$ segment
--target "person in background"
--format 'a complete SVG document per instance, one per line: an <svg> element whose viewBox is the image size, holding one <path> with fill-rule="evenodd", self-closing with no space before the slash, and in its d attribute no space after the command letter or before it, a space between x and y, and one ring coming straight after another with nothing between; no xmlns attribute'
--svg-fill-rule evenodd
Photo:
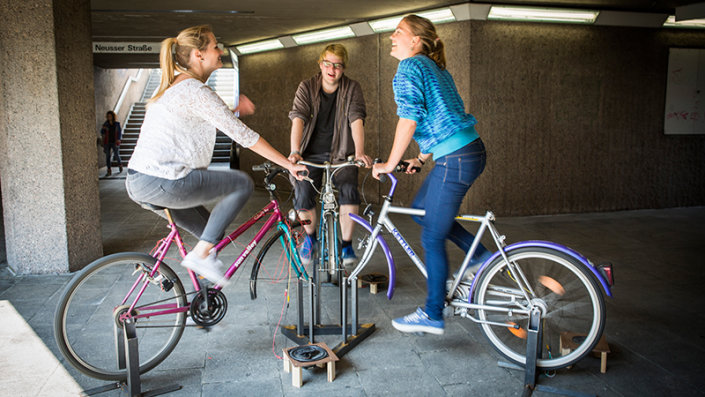
<svg viewBox="0 0 705 397"><path fill-rule="evenodd" d="M304 160L316 163L330 162L334 164L343 162L351 155L369 167L373 161L365 154L364 143L364 122L366 115L365 101L360 84L344 75L344 70L348 61L347 49L342 44L330 44L320 53L318 61L320 72L299 84L289 116L292 122L291 131L291 152L288 158L293 162ZM339 217L341 228L343 265L349 265L355 261L356 257L351 243L354 223L348 214L357 214L360 201L358 189L357 167L347 167L335 173L334 183L340 193L339 201L340 209ZM316 249L316 231L318 227L316 208L316 192L309 182L301 181L295 183L295 207L301 219L310 220L309 224L305 225L306 237L299 251L304 264L309 264ZM323 170L310 167L308 176L316 182L316 188L320 190L322 182Z"/></svg>
<svg viewBox="0 0 705 397"><path fill-rule="evenodd" d="M159 89L148 105L138 142L128 165L126 184L128 194L133 201L169 208L176 223L200 240L180 263L215 283L224 284L222 263L212 248L223 237L225 229L234 219L252 193L254 185L248 174L238 170L209 170L216 138L217 128L241 145L285 168L298 179L303 178L298 173L306 170L304 166L294 164L276 150L262 137L239 120L218 95L205 84L212 72L221 67L223 52L209 26L203 25L188 28L180 32L177 37L164 39L161 45L160 55L161 81ZM254 111L253 103L241 95L237 112L248 114ZM210 202L217 202L210 213L203 205ZM163 217L163 211L157 211Z"/></svg>
<svg viewBox="0 0 705 397"><path fill-rule="evenodd" d="M113 154L113 159L118 165L120 174L123 170L123 168L119 152L119 147L121 142L122 134L120 124L116 119L116 114L112 111L108 111L106 114L106 120L103 125L100 132L103 140L103 149L106 156L106 163L107 171L106 176L112 176L111 161L111 150Z"/></svg>
<svg viewBox="0 0 705 397"><path fill-rule="evenodd" d="M413 208L425 209L427 216L414 219L423 226L421 239L425 254L425 264L428 271L426 309L419 308L409 315L392 320L393 327L404 332L425 332L442 335L444 331L443 309L445 305L446 283L448 276L448 260L444 242L449 239L467 252L475 237L464 229L455 219L463 199L471 185L484 169L486 161L485 147L475 128L476 120L472 115L465 113L464 106L451 75L446 69L444 46L437 34L434 26L428 19L414 15L408 15L402 19L391 36L392 45L391 55L400 61L393 83L393 87L399 120L397 124L392 148L387 161L373 165L373 177L392 172L402 158L413 136L422 152L408 160L407 173L414 173L411 167L422 167L433 157L435 164L417 193L412 204ZM469 265L475 269L492 255L481 243Z"/></svg>

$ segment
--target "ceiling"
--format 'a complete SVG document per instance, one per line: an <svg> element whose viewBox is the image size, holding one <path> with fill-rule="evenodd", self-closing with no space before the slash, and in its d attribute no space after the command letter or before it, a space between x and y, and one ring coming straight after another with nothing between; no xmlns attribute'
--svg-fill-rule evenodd
<svg viewBox="0 0 705 397"><path fill-rule="evenodd" d="M246 43L324 28L332 27L384 17L463 3L516 5L575 8L646 13L674 14L677 7L699 3L703 0L500 0L496 1L415 0L203 0L199 2L180 0L91 0L92 42L158 42L165 38L174 36L183 28L199 24L211 24L218 40L227 46ZM158 67L158 57L154 54L132 55L96 53L93 60L96 65L107 68Z"/></svg>

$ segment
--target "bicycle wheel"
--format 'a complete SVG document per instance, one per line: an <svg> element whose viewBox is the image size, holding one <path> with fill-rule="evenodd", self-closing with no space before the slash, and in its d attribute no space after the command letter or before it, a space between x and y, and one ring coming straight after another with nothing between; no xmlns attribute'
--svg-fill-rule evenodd
<svg viewBox="0 0 705 397"><path fill-rule="evenodd" d="M352 242L353 248L359 260L354 269L350 270L351 274L359 269L358 279L365 275L368 280L382 282L386 277L388 291L386 296L391 299L394 291L395 273L396 273L392 251L384 239L383 234L378 234L374 242L371 238L372 228L367 221L362 218L354 215L352 218L356 223L355 227L353 231Z"/></svg>
<svg viewBox="0 0 705 397"><path fill-rule="evenodd" d="M384 240L384 233L378 233L376 245L372 248L371 231L372 227L367 222L355 220L357 222L352 234L352 246L359 260L355 268L362 266L367 272L382 273L388 273L390 268L389 259L386 255L385 248L392 254L391 250ZM367 254L368 246L371 251Z"/></svg>
<svg viewBox="0 0 705 397"><path fill-rule="evenodd" d="M156 260L147 254L135 253L117 253L94 261L74 277L69 283L60 298L54 321L55 338L61 352L69 363L86 375L103 380L126 380L126 368L120 368L116 346L116 338L123 338L122 325L117 316L127 311L139 288L132 295L129 300L125 298L137 279L155 267ZM151 370L168 356L177 344L184 330L186 311L177 313L134 319L139 345L140 374ZM185 307L187 302L183 286L176 274L163 262L158 269L159 276L155 277L145 289L135 309L136 315L145 314L152 310L148 307L157 304L162 308Z"/></svg>
<svg viewBox="0 0 705 397"><path fill-rule="evenodd" d="M338 241L336 231L336 223L334 214L332 212L324 213L324 229L325 243L321 245L325 246L325 252L324 254L327 259L327 270L331 276L335 276L339 268L339 256Z"/></svg>
<svg viewBox="0 0 705 397"><path fill-rule="evenodd" d="M605 306L601 292L589 270L576 259L555 249L540 247L525 247L507 252L508 260L516 266L517 272L510 270L504 258L499 256L485 269L480 273L473 301L478 304L504 307L516 311L505 312L477 309L478 318L483 321L515 325L519 327L506 327L494 324L481 323L481 328L490 342L499 353L512 362L522 365L526 362L526 343L529 315L516 312L536 305L541 311L542 332L539 336L540 351L536 366L543 369L557 369L574 364L594 348L603 332L605 317ZM576 349L561 351L561 334L577 345ZM528 284L526 290L531 302L527 301L517 283L516 279L523 280Z"/></svg>
<svg viewBox="0 0 705 397"><path fill-rule="evenodd" d="M250 296L252 300L257 299L257 286L258 280L267 283L277 283L287 279L289 276L289 269L291 265L289 261L293 254L289 249L290 243L286 233L282 230L277 230L262 246L254 262L250 278ZM305 236L304 230L299 221L292 223L289 227L290 233L294 240L293 246L297 247L302 243Z"/></svg>

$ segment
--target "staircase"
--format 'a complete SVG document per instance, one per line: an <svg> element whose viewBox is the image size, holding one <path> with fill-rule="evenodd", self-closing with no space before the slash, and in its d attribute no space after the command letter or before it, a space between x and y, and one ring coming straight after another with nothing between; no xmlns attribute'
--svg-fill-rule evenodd
<svg viewBox="0 0 705 397"><path fill-rule="evenodd" d="M128 162L134 150L144 118L146 107L146 103L153 95L156 90L159 86L162 72L158 69L152 69L147 83L141 97L140 101L133 103L123 129L121 144L119 149L119 153L124 165Z"/></svg>
<svg viewBox="0 0 705 397"><path fill-rule="evenodd" d="M234 82L236 77L234 69L228 69L222 68L215 71L210 77L206 84L214 90L224 101L231 109L234 108L235 98L235 86ZM212 161L214 163L230 162L230 156L231 146L234 141L219 130L217 130L216 141Z"/></svg>
<svg viewBox="0 0 705 397"><path fill-rule="evenodd" d="M123 128L123 132L121 144L119 151L124 166L129 161L137 141L146 110L146 103L153 95L159 85L161 77L161 71L154 68L151 72L140 101L132 105L126 122ZM236 77L234 69L219 69L214 72L206 83L210 87L224 100L229 107L233 108L235 100L235 89L234 82ZM220 131L217 131L216 142L214 150L212 162L230 162L230 151L232 140Z"/></svg>

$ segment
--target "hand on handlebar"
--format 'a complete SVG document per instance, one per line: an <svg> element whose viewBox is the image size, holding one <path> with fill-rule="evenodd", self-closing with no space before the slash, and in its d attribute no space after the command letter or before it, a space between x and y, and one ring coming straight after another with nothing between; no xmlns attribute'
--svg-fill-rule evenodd
<svg viewBox="0 0 705 397"><path fill-rule="evenodd" d="M287 169L292 176L298 180L301 181L307 178L308 176L308 169L303 165L290 162L289 166L287 166Z"/></svg>
<svg viewBox="0 0 705 397"><path fill-rule="evenodd" d="M365 154L363 153L355 156L355 161L363 163L365 168L370 168L373 163L371 158Z"/></svg>
<svg viewBox="0 0 705 397"><path fill-rule="evenodd" d="M401 162L398 167L406 167L402 169L405 173L409 174L413 174L419 172L420 172L422 165L418 158L410 158L412 159L408 159Z"/></svg>
<svg viewBox="0 0 705 397"><path fill-rule="evenodd" d="M377 163L373 164L372 169L372 176L376 179L380 180L380 174L387 174L393 172L396 167L395 165L391 165L387 162L379 162L381 163Z"/></svg>

